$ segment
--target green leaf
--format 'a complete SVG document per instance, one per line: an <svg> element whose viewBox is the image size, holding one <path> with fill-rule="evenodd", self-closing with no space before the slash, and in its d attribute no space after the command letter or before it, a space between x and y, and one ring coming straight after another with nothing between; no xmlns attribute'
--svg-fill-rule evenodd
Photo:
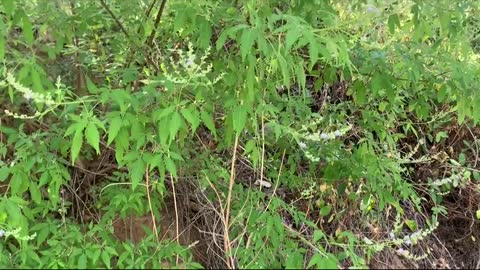
<svg viewBox="0 0 480 270"><path fill-rule="evenodd" d="M441 102L445 101L447 94L447 87L446 85L442 85L439 89L438 92L437 99L440 103Z"/></svg>
<svg viewBox="0 0 480 270"><path fill-rule="evenodd" d="M330 205L327 205L323 206L320 210L320 215L324 217L328 215L331 211L332 207Z"/></svg>
<svg viewBox="0 0 480 270"><path fill-rule="evenodd" d="M5 37L0 32L0 60L3 60L5 56Z"/></svg>
<svg viewBox="0 0 480 270"><path fill-rule="evenodd" d="M298 41L299 38L302 34L300 30L301 29L295 28L287 32L285 39L285 46L287 51L291 51L290 50L294 43Z"/></svg>
<svg viewBox="0 0 480 270"><path fill-rule="evenodd" d="M333 254L329 253L325 255L317 253L311 259L308 265L308 268L315 266L315 268L320 269L338 269L338 260Z"/></svg>
<svg viewBox="0 0 480 270"><path fill-rule="evenodd" d="M416 221L408 219L404 221L406 222L405 223L410 230L412 231L416 231L417 229L417 225Z"/></svg>
<svg viewBox="0 0 480 270"><path fill-rule="evenodd" d="M34 202L37 204L41 204L42 200L42 195L41 197L40 189L36 184L35 182L30 182L29 191L33 202Z"/></svg>
<svg viewBox="0 0 480 270"><path fill-rule="evenodd" d="M225 30L222 32L217 40L216 45L216 49L219 50L222 48L226 41L229 36L231 37L232 36L238 31L245 28L247 28L249 27L245 24L240 24Z"/></svg>
<svg viewBox="0 0 480 270"><path fill-rule="evenodd" d="M303 267L303 261L304 259L301 253L297 252L287 253L287 259L285 263L285 269L302 269Z"/></svg>
<svg viewBox="0 0 480 270"><path fill-rule="evenodd" d="M233 112L233 128L236 133L237 136L240 135L240 134L244 127L246 122L247 116L247 112L245 108L245 106L237 106Z"/></svg>
<svg viewBox="0 0 480 270"><path fill-rule="evenodd" d="M177 133L182 126L183 125L183 121L180 114L176 111L175 111L172 116L170 120L169 131L170 129L169 135L171 140L174 140Z"/></svg>
<svg viewBox="0 0 480 270"><path fill-rule="evenodd" d="M140 183L143 181L143 176L145 172L146 165L142 158L138 158L130 167L129 165L129 169L131 180L132 186L132 190L136 190L135 189L138 185Z"/></svg>
<svg viewBox="0 0 480 270"><path fill-rule="evenodd" d="M80 152L83 142L83 128L75 130L75 134L72 140L71 149L71 157L72 163L73 165Z"/></svg>
<svg viewBox="0 0 480 270"><path fill-rule="evenodd" d="M0 169L0 182L1 182L5 181L10 173L10 168L7 166L2 166Z"/></svg>
<svg viewBox="0 0 480 270"><path fill-rule="evenodd" d="M480 209L476 211L476 217L479 221L480 220Z"/></svg>
<svg viewBox="0 0 480 270"><path fill-rule="evenodd" d="M325 237L325 235L322 231L318 230L315 230L314 233L313 241L316 242L317 242L323 238Z"/></svg>
<svg viewBox="0 0 480 270"><path fill-rule="evenodd" d="M312 35L310 38L309 36L309 49L310 65L309 69L310 69L316 64L319 57L319 49L318 45Z"/></svg>
<svg viewBox="0 0 480 270"><path fill-rule="evenodd" d="M461 165L465 165L466 161L466 157L464 153L461 153L460 152L458 161Z"/></svg>
<svg viewBox="0 0 480 270"><path fill-rule="evenodd" d="M107 144L110 145L116 137L122 126L123 121L121 117L119 116L117 116L112 118L110 124L108 132L108 137Z"/></svg>
<svg viewBox="0 0 480 270"><path fill-rule="evenodd" d="M28 179L24 173L18 172L12 175L10 182L11 192L12 196L13 195L21 196L28 188Z"/></svg>
<svg viewBox="0 0 480 270"><path fill-rule="evenodd" d="M97 94L99 91L95 84L94 84L88 76L85 76L87 87L88 91L92 94Z"/></svg>
<svg viewBox="0 0 480 270"><path fill-rule="evenodd" d="M85 135L87 143L93 147L96 151L97 154L100 154L100 150L99 145L100 139L99 132L96 125L92 122L94 121L90 121L87 126L85 130Z"/></svg>
<svg viewBox="0 0 480 270"><path fill-rule="evenodd" d="M77 268L80 269L86 269L87 265L87 257L85 253L82 253L79 257L78 261L78 265Z"/></svg>
<svg viewBox="0 0 480 270"><path fill-rule="evenodd" d="M102 259L102 261L108 269L113 268L110 265L110 255L105 249L103 252L102 250L102 255L100 256Z"/></svg>
<svg viewBox="0 0 480 270"><path fill-rule="evenodd" d="M181 112L182 116L190 123L192 130L192 134L195 133L195 132L198 127L200 123L200 119L196 110L194 109L190 110L185 108L186 109L182 109ZM193 110L194 112L191 111Z"/></svg>
<svg viewBox="0 0 480 270"><path fill-rule="evenodd" d="M353 84L354 96L355 102L360 105L361 105L365 104L367 100L366 89L366 88L363 82L359 80L356 80Z"/></svg>
<svg viewBox="0 0 480 270"><path fill-rule="evenodd" d="M212 116L208 113L206 111L202 110L201 113L201 117L202 121L205 125L212 133L216 138L216 130L214 122Z"/></svg>
<svg viewBox="0 0 480 270"><path fill-rule="evenodd" d="M240 51L243 62L249 53L253 45L256 35L257 32L253 29L248 28L243 30L240 41Z"/></svg>
<svg viewBox="0 0 480 270"><path fill-rule="evenodd" d="M473 174L473 179L477 181L480 180L480 173L476 171L474 171Z"/></svg>
<svg viewBox="0 0 480 270"><path fill-rule="evenodd" d="M436 143L439 143L443 138L447 138L448 136L446 132L442 131L441 131L437 133L435 137L435 138Z"/></svg>
<svg viewBox="0 0 480 270"><path fill-rule="evenodd" d="M167 158L164 160L166 169L172 174L172 176L176 177L177 176L176 167L175 163L169 158Z"/></svg>
<svg viewBox="0 0 480 270"><path fill-rule="evenodd" d="M11 17L15 8L15 0L2 0L2 5L3 3L4 10L7 16Z"/></svg>
<svg viewBox="0 0 480 270"><path fill-rule="evenodd" d="M157 110L153 113L154 120L157 121L158 121L174 112L177 106L173 105L172 106L165 108Z"/></svg>
<svg viewBox="0 0 480 270"><path fill-rule="evenodd" d="M22 20L23 21L22 30L23 36L26 42L29 46L32 46L34 42L34 39L32 25L28 17L26 16L24 16Z"/></svg>
<svg viewBox="0 0 480 270"><path fill-rule="evenodd" d="M396 31L395 30L396 25L399 29L400 25L400 21L399 18L397 14L393 14L389 16L388 21L388 25L390 33L392 34Z"/></svg>

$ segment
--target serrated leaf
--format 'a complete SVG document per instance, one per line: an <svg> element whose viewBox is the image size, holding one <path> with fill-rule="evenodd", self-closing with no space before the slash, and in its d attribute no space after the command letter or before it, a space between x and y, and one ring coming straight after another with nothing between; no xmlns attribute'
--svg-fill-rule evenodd
<svg viewBox="0 0 480 270"><path fill-rule="evenodd" d="M158 121L167 116L168 116L175 111L176 107L177 106L173 105L171 106L166 108L160 109L154 112L154 120L157 121Z"/></svg>
<svg viewBox="0 0 480 270"><path fill-rule="evenodd" d="M67 129L64 134L64 138L65 137L72 135L76 130L81 129L83 130L83 127L81 127L81 123L75 123L71 125L67 128Z"/></svg>
<svg viewBox="0 0 480 270"><path fill-rule="evenodd" d="M439 88L437 98L439 102L441 102L445 101L445 99L447 95L447 89L446 85L443 85Z"/></svg>
<svg viewBox="0 0 480 270"><path fill-rule="evenodd" d="M311 258L311 259L308 265L308 268L311 268L313 266L317 266L314 268L319 269L338 269L338 259L332 254L328 253L325 255L318 253Z"/></svg>
<svg viewBox="0 0 480 270"><path fill-rule="evenodd" d="M458 161L461 165L465 165L466 161L466 157L464 153L461 153L460 152Z"/></svg>
<svg viewBox="0 0 480 270"><path fill-rule="evenodd" d="M181 110L181 112L182 116L190 123L192 130L192 134L195 133L196 129L197 129L200 123L200 119L197 111L193 109L195 111L193 112L189 109L185 109L187 108Z"/></svg>
<svg viewBox="0 0 480 270"><path fill-rule="evenodd" d="M285 39L285 46L287 51L291 51L290 50L295 42L297 42L299 38L302 34L300 30L301 29L295 28L293 29L289 29L291 30L287 32Z"/></svg>
<svg viewBox="0 0 480 270"><path fill-rule="evenodd" d="M325 235L322 231L318 230L315 230L314 233L313 241L316 242L317 242L323 238L325 237Z"/></svg>
<svg viewBox="0 0 480 270"><path fill-rule="evenodd" d="M32 25L28 17L26 16L24 16L22 20L23 22L22 26L22 30L23 36L26 42L29 46L32 46L34 42L33 29Z"/></svg>
<svg viewBox="0 0 480 270"><path fill-rule="evenodd" d="M0 60L3 60L5 56L5 38L2 33L1 35L0 33Z"/></svg>
<svg viewBox="0 0 480 270"><path fill-rule="evenodd" d="M212 133L216 138L216 130L215 125L213 119L211 115L205 111L201 111L201 119L202 121L205 125Z"/></svg>
<svg viewBox="0 0 480 270"><path fill-rule="evenodd" d="M366 88L362 81L358 80L356 80L353 85L354 92L354 96L355 102L360 105L365 104L367 99L366 90Z"/></svg>
<svg viewBox="0 0 480 270"><path fill-rule="evenodd" d="M323 206L320 210L320 215L323 217L327 216L331 211L332 207L330 205L327 205Z"/></svg>
<svg viewBox="0 0 480 270"><path fill-rule="evenodd" d="M80 269L86 269L87 265L87 257L85 253L83 253L79 256L77 268Z"/></svg>
<svg viewBox="0 0 480 270"><path fill-rule="evenodd" d="M122 126L123 121L121 117L119 116L112 118L110 124L108 132L108 137L107 144L110 145L116 137L118 134Z"/></svg>
<svg viewBox="0 0 480 270"><path fill-rule="evenodd" d="M99 132L96 125L91 121L90 121L87 126L85 130L85 135L87 143L92 146L95 150L97 154L100 154L100 150L99 146L100 138Z"/></svg>
<svg viewBox="0 0 480 270"><path fill-rule="evenodd" d="M131 176L132 190L134 190L138 185L138 184L142 182L146 166L145 162L140 158L138 158L134 163L129 166L130 178Z"/></svg>
<svg viewBox="0 0 480 270"><path fill-rule="evenodd" d="M92 94L97 94L99 91L95 84L92 81L88 76L85 76L87 86L87 90Z"/></svg>
<svg viewBox="0 0 480 270"><path fill-rule="evenodd" d="M303 257L301 253L289 253L287 259L285 263L285 269L302 269L303 267Z"/></svg>
<svg viewBox="0 0 480 270"><path fill-rule="evenodd" d="M389 16L388 21L388 25L390 33L393 34L395 31L395 27L400 27L400 22L399 18L397 14L393 14Z"/></svg>
<svg viewBox="0 0 480 270"><path fill-rule="evenodd" d="M416 221L408 219L404 221L406 222L405 223L410 230L412 231L416 231L417 229L417 225Z"/></svg>
<svg viewBox="0 0 480 270"><path fill-rule="evenodd" d="M309 42L309 49L310 65L310 69L317 63L319 56L319 50L318 45L315 41L313 37L312 37L308 40Z"/></svg>
<svg viewBox="0 0 480 270"><path fill-rule="evenodd" d="M2 2L4 9L5 12L8 17L9 15L9 17L13 15L13 12L15 8L15 0L3 0Z"/></svg>
<svg viewBox="0 0 480 270"><path fill-rule="evenodd" d="M80 152L83 142L83 128L81 129L77 129L72 140L71 149L71 159L73 165Z"/></svg>
<svg viewBox="0 0 480 270"><path fill-rule="evenodd" d="M107 251L103 250L105 251L102 251L101 256L102 261L105 265L107 269L110 269L111 267L111 259L110 255Z"/></svg>
<svg viewBox="0 0 480 270"><path fill-rule="evenodd" d="M0 182L2 182L6 180L10 172L10 168L8 166L4 166L0 168Z"/></svg>
<svg viewBox="0 0 480 270"><path fill-rule="evenodd" d="M256 31L253 29L244 29L241 36L240 41L240 51L242 60L245 61L245 59L248 54L253 46L256 35Z"/></svg>
<svg viewBox="0 0 480 270"><path fill-rule="evenodd" d="M446 132L442 131L440 132L438 132L435 137L435 142L438 143L444 138L447 138L448 136Z"/></svg>
<svg viewBox="0 0 480 270"><path fill-rule="evenodd" d="M222 32L217 40L216 45L216 49L219 50L222 48L226 41L229 36L233 36L236 32L244 28L248 28L248 26L244 24L240 24L225 30L225 31Z"/></svg>
<svg viewBox="0 0 480 270"><path fill-rule="evenodd" d="M175 111L172 116L170 120L169 131L170 129L169 135L171 140L174 140L177 133L181 127L183 123L181 116L177 111Z"/></svg>
<svg viewBox="0 0 480 270"><path fill-rule="evenodd" d="M170 172L173 177L175 177L177 176L176 167L175 163L169 158L167 158L164 160L165 164L165 168Z"/></svg>
<svg viewBox="0 0 480 270"><path fill-rule="evenodd" d="M233 128L236 133L237 137L240 134L243 129L245 125L247 116L247 112L244 106L237 106L233 112Z"/></svg>
<svg viewBox="0 0 480 270"><path fill-rule="evenodd" d="M35 182L30 182L29 189L30 194L33 202L34 202L37 204L41 204L42 198L39 187L37 186Z"/></svg>

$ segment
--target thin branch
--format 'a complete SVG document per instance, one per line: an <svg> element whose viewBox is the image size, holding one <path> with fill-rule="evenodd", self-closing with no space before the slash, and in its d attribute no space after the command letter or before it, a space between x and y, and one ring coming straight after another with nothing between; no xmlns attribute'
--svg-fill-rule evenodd
<svg viewBox="0 0 480 270"><path fill-rule="evenodd" d="M229 188L226 205L225 220L224 236L224 240L225 250L227 254L229 254L231 250L231 244L229 236L229 223L230 207L233 189L234 184L235 180L235 170L236 152L237 152L239 136L236 136L234 145L233 150L233 155L231 163L231 167L229 184ZM230 256L229 266L231 269L235 268L234 260L231 256L230 258L231 254L226 256Z"/></svg>
<svg viewBox="0 0 480 270"><path fill-rule="evenodd" d="M109 14L114 20L121 29L122 31L129 40L130 38L130 36L122 24L119 20L107 5L104 0L99 0L101 4Z"/></svg>
<svg viewBox="0 0 480 270"><path fill-rule="evenodd" d="M148 8L145 14L145 19L149 19L147 18L149 17L154 5L156 4L157 0L153 0L151 4Z"/></svg>
<svg viewBox="0 0 480 270"><path fill-rule="evenodd" d="M170 173L170 177L172 188L175 214L176 230L176 240L179 245L180 245L180 243L179 236L180 238L179 229L179 217L177 204L175 188L173 176ZM177 253L176 258L176 264L179 265L179 256Z"/></svg>
<svg viewBox="0 0 480 270"><path fill-rule="evenodd" d="M154 27L151 34L148 39L147 44L148 47L151 47L156 31L157 28L163 13L167 0L162 0L159 11L158 12L155 20Z"/></svg>
<svg viewBox="0 0 480 270"><path fill-rule="evenodd" d="M146 188L147 190L147 198L151 215L152 221L152 227L155 234L155 239L156 239L158 243L160 243L158 231L156 223L155 215L154 214L151 200L150 191L149 171L149 166L147 165L145 169Z"/></svg>

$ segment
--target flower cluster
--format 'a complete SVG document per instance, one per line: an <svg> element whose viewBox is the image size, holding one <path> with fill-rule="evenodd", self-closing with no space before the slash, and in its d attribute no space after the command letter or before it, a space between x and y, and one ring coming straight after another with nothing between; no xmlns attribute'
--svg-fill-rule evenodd
<svg viewBox="0 0 480 270"><path fill-rule="evenodd" d="M28 101L33 101L36 103L40 103L48 105L46 106L51 106L55 104L55 102L52 97L50 93L44 94L34 92L29 88L28 88L17 82L12 74L8 72L6 76L6 80L8 84L9 84L19 92L22 93L23 97Z"/></svg>
<svg viewBox="0 0 480 270"><path fill-rule="evenodd" d="M150 83L171 83L183 85L195 85L202 84L208 86L214 85L216 83L223 77L223 73L213 80L210 80L209 75L213 69L213 64L207 64L207 59L209 55L210 49L209 47L203 56L199 57L194 53L193 45L189 42L188 49L186 52L181 49L170 50L179 57L177 60L170 56L171 71L162 63L160 67L164 73L165 79L158 81L151 81L147 80L141 81L147 84Z"/></svg>

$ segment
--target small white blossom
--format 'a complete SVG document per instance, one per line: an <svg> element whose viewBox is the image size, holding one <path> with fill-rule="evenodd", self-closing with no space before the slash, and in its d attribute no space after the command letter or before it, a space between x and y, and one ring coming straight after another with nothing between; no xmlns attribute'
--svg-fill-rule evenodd
<svg viewBox="0 0 480 270"><path fill-rule="evenodd" d="M411 240L409 236L405 236L404 241L405 244L409 246L412 244Z"/></svg>
<svg viewBox="0 0 480 270"><path fill-rule="evenodd" d="M0 237L3 237L6 233L6 231L2 229L0 229Z"/></svg>
<svg viewBox="0 0 480 270"><path fill-rule="evenodd" d="M334 133L335 136L338 137L343 136L343 134L340 130L336 130Z"/></svg>
<svg viewBox="0 0 480 270"><path fill-rule="evenodd" d="M373 14L378 15L380 14L380 10L376 7L369 5L366 9L367 13L369 13Z"/></svg>
<svg viewBox="0 0 480 270"><path fill-rule="evenodd" d="M393 232L392 230L389 234L389 238L392 239L396 238L395 237L395 236Z"/></svg>
<svg viewBox="0 0 480 270"><path fill-rule="evenodd" d="M187 68L191 66L193 63L193 59L192 58L188 58L185 62L185 67L187 67Z"/></svg>
<svg viewBox="0 0 480 270"><path fill-rule="evenodd" d="M307 147L307 145L303 142L299 142L299 145L301 149L306 149Z"/></svg>
<svg viewBox="0 0 480 270"><path fill-rule="evenodd" d="M329 137L328 134L324 133L321 133L320 135L320 139L321 138L326 140L330 138Z"/></svg>
<svg viewBox="0 0 480 270"><path fill-rule="evenodd" d="M397 254L402 255L407 255L408 253L409 252L402 248L400 248L396 250Z"/></svg>
<svg viewBox="0 0 480 270"><path fill-rule="evenodd" d="M24 95L24 98L28 101L32 99L34 95L32 91L31 90L29 91L24 92L23 97Z"/></svg>

